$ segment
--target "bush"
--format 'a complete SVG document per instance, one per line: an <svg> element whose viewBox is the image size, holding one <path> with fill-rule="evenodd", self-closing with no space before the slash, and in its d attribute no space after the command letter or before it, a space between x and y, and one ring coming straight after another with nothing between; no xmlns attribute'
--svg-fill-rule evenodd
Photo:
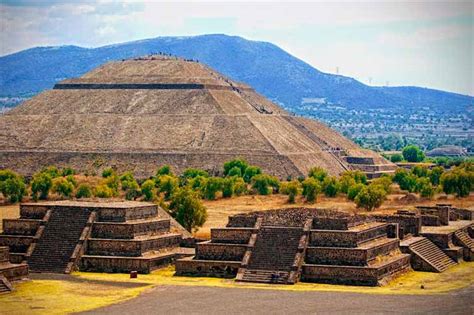
<svg viewBox="0 0 474 315"><path fill-rule="evenodd" d="M196 177L189 180L188 185L192 190L196 191L200 191L204 185L207 180L207 177L199 176Z"/></svg>
<svg viewBox="0 0 474 315"><path fill-rule="evenodd" d="M207 218L207 211L200 200L196 193L188 188L182 188L177 191L173 196L169 208L169 212L184 228L190 232L195 231L204 224Z"/></svg>
<svg viewBox="0 0 474 315"><path fill-rule="evenodd" d="M120 182L119 178L114 172L113 174L109 176L103 180L103 184L104 184L111 189L112 193L113 196L117 196Z"/></svg>
<svg viewBox="0 0 474 315"><path fill-rule="evenodd" d="M155 183L153 180L149 179L142 183L141 187L141 191L144 197L144 200L149 201L150 201L154 200L156 196L155 189Z"/></svg>
<svg viewBox="0 0 474 315"><path fill-rule="evenodd" d="M66 176L75 175L76 173L77 172L73 169L69 167L65 167L67 168L62 169L61 174L61 176L66 177Z"/></svg>
<svg viewBox="0 0 474 315"><path fill-rule="evenodd" d="M371 211L376 208L380 207L385 199L387 194L383 187L378 185L372 185L363 187L361 191L357 195L354 200L358 208L363 208L367 210L367 211Z"/></svg>
<svg viewBox="0 0 474 315"><path fill-rule="evenodd" d="M165 200L169 200L175 191L176 190L177 190L179 186L179 182L177 178L173 176L167 175L160 175L155 179L156 187L158 188L159 192L164 193L164 196Z"/></svg>
<svg viewBox="0 0 474 315"><path fill-rule="evenodd" d="M194 178L198 176L205 177L209 177L209 173L206 171L199 169L192 168L188 168L183 172L182 176L188 179Z"/></svg>
<svg viewBox="0 0 474 315"><path fill-rule="evenodd" d="M303 191L302 193L305 198L307 202L314 202L317 200L317 196L321 191L321 186L319 182L319 181L312 177L309 177L302 182Z"/></svg>
<svg viewBox="0 0 474 315"><path fill-rule="evenodd" d="M67 175L66 178L67 181L69 182L75 187L77 186L77 182L74 177L73 175Z"/></svg>
<svg viewBox="0 0 474 315"><path fill-rule="evenodd" d="M414 192L415 190L416 182L417 178L414 174L409 172L405 169L400 168L396 170L395 175L393 179L394 182L398 183L400 187L402 190L406 190L410 192Z"/></svg>
<svg viewBox="0 0 474 315"><path fill-rule="evenodd" d="M222 190L223 180L222 178L218 177L211 177L206 180L206 181L201 189L202 194L204 198L210 200L214 200L216 199L216 195L218 191Z"/></svg>
<svg viewBox="0 0 474 315"><path fill-rule="evenodd" d="M71 196L74 189L74 185L68 181L68 180L63 177L59 177L52 180L52 191L58 194L63 197L67 198Z"/></svg>
<svg viewBox="0 0 474 315"><path fill-rule="evenodd" d="M257 175L262 174L262 172L260 168L256 166L248 166L243 174L243 178L246 183L250 183L253 177Z"/></svg>
<svg viewBox="0 0 474 315"><path fill-rule="evenodd" d="M420 148L414 145L409 145L405 147L404 147L402 151L403 156L406 161L411 162L419 162L423 161L425 157L424 153L420 150Z"/></svg>
<svg viewBox="0 0 474 315"><path fill-rule="evenodd" d="M435 190L433 186L428 178L419 178L417 181L416 187L416 191L420 193L421 197L430 198L432 198L435 192Z"/></svg>
<svg viewBox="0 0 474 315"><path fill-rule="evenodd" d="M319 167L314 167L309 170L308 177L311 177L321 182L328 176L327 172L323 169Z"/></svg>
<svg viewBox="0 0 474 315"><path fill-rule="evenodd" d="M447 194L455 194L459 197L465 197L469 195L470 191L472 191L474 187L474 172L459 168L457 168L451 171L445 173L441 177L441 183L443 187L443 191Z"/></svg>
<svg viewBox="0 0 474 315"><path fill-rule="evenodd" d="M427 177L428 175L429 170L428 169L426 166L416 165L411 170L411 171L415 176L420 177Z"/></svg>
<svg viewBox="0 0 474 315"><path fill-rule="evenodd" d="M236 166L234 166L234 167L230 169L227 175L228 176L232 177L233 176L242 177L242 173L241 168L240 168Z"/></svg>
<svg viewBox="0 0 474 315"><path fill-rule="evenodd" d="M246 194L248 191L247 184L243 179L243 178L238 177L240 178L236 178L234 185L234 194L238 196Z"/></svg>
<svg viewBox="0 0 474 315"><path fill-rule="evenodd" d="M140 187L136 181L135 180L133 181L129 181L127 182L127 186L125 198L128 200L134 200L140 196L141 196L141 192Z"/></svg>
<svg viewBox="0 0 474 315"><path fill-rule="evenodd" d="M229 198L233 196L234 192L234 187L235 179L233 178L224 178L222 181L222 196L225 198Z"/></svg>
<svg viewBox="0 0 474 315"><path fill-rule="evenodd" d="M26 186L22 177L16 173L10 170L0 170L0 191L6 199L8 199L11 203L15 203L21 201L26 192Z"/></svg>
<svg viewBox="0 0 474 315"><path fill-rule="evenodd" d="M38 198L42 200L48 199L47 198L50 190L52 186L52 179L50 175L49 174L40 172L35 174L32 179L31 184L32 196L33 200L38 200ZM39 198L38 196L39 193Z"/></svg>
<svg viewBox="0 0 474 315"><path fill-rule="evenodd" d="M105 184L101 184L97 186L96 186L94 190L94 196L98 197L99 198L112 198L110 197L114 196L114 191L110 187Z"/></svg>
<svg viewBox="0 0 474 315"><path fill-rule="evenodd" d="M245 172L245 171L249 165L244 159L238 158L224 163L224 174L225 176L229 175L230 170L236 167L240 169L242 176Z"/></svg>
<svg viewBox="0 0 474 315"><path fill-rule="evenodd" d="M281 184L280 191L283 194L288 195L288 202L290 203L294 203L295 199L298 194L300 189L300 185L299 181L295 180L295 181L286 182Z"/></svg>
<svg viewBox="0 0 474 315"><path fill-rule="evenodd" d="M102 176L103 178L107 178L115 174L115 172L112 168L108 167L110 168L105 168L102 172Z"/></svg>
<svg viewBox="0 0 474 315"><path fill-rule="evenodd" d="M338 185L338 190L342 193L347 194L349 190L349 188L355 185L356 183L355 179L352 177L347 175L343 175L339 178Z"/></svg>
<svg viewBox="0 0 474 315"><path fill-rule="evenodd" d="M157 170L156 174L156 178L157 177L164 175L174 176L173 172L172 171L170 166L169 165L165 165L163 166Z"/></svg>
<svg viewBox="0 0 474 315"><path fill-rule="evenodd" d="M89 184L80 184L76 192L76 198L90 198L92 195L92 190Z"/></svg>
<svg viewBox="0 0 474 315"><path fill-rule="evenodd" d="M429 173L429 177L432 184L436 186L440 184L440 180L442 175L444 172L444 171L443 167L437 166L438 167L433 167Z"/></svg>
<svg viewBox="0 0 474 315"><path fill-rule="evenodd" d="M380 186L385 190L387 194L390 194L392 181L391 177L387 176L382 176L378 178L372 180L371 185L376 185Z"/></svg>
<svg viewBox="0 0 474 315"><path fill-rule="evenodd" d="M272 191L271 187L272 188L277 191L278 191L279 186L279 182L277 178L266 174L258 174L252 178L252 187L258 194L263 195L268 195L273 192Z"/></svg>
<svg viewBox="0 0 474 315"><path fill-rule="evenodd" d="M396 163L400 162L404 159L403 158L402 154L393 154L392 156L391 154L390 160L391 162Z"/></svg>
<svg viewBox="0 0 474 315"><path fill-rule="evenodd" d="M347 198L350 200L354 201L356 196L357 196L360 191L365 187L367 187L363 184L359 183L350 187L348 190Z"/></svg>
<svg viewBox="0 0 474 315"><path fill-rule="evenodd" d="M44 168L39 172L49 175L51 179L53 179L61 176L61 173L57 167L53 166L49 166L49 167Z"/></svg>
<svg viewBox="0 0 474 315"><path fill-rule="evenodd" d="M322 190L327 197L334 197L337 195L338 191L338 183L336 178L334 177L326 177L323 182L322 185Z"/></svg>

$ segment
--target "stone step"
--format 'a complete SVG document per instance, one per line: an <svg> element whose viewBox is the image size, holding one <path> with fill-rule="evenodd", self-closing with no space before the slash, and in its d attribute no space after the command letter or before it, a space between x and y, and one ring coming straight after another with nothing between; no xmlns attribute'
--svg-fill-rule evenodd
<svg viewBox="0 0 474 315"><path fill-rule="evenodd" d="M409 249L413 255L417 255L416 256L434 269L433 271L442 272L452 266L457 264L432 242L426 238L419 238L421 239L409 245ZM416 269L425 268L421 266L415 266Z"/></svg>
<svg viewBox="0 0 474 315"><path fill-rule="evenodd" d="M264 270L246 269L240 281L247 282L271 283L286 284L289 279L289 272L278 271L274 270Z"/></svg>

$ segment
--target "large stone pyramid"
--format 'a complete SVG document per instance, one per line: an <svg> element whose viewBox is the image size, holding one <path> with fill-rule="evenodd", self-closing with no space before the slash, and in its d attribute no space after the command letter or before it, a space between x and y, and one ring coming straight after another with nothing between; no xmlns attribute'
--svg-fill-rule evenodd
<svg viewBox="0 0 474 315"><path fill-rule="evenodd" d="M305 174L311 166L321 166L333 174L337 174L347 169L360 168L374 175L393 170L393 165L373 152L361 149L355 144L320 122L291 115L254 91L251 87L232 81L201 63L165 56L152 56L108 63L78 78L61 81L53 89L40 94L0 117L0 168L12 168L28 176L45 165L70 166L84 171L112 166L120 170L131 170L139 177L148 177L161 165L170 163L178 173L188 167L198 167L217 173L224 162L235 157L242 157L270 173L283 178Z"/></svg>

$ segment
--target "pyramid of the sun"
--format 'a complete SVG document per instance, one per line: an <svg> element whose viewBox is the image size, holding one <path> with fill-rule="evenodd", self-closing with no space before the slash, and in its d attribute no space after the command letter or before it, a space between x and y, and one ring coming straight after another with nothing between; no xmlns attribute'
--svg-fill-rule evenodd
<svg viewBox="0 0 474 315"><path fill-rule="evenodd" d="M178 172L188 167L196 167L218 172L224 162L236 157L242 157L266 171L283 178L305 174L311 166L321 166L334 175L351 168L359 168L375 175L392 170L394 165L372 152L363 149L320 122L291 115L244 84L234 82L200 63L172 57L153 56L108 63L78 78L65 80L57 84L53 89L40 94L0 117L0 168L12 168L28 176L45 165L70 166L81 170L100 169L107 166L115 167L119 170L130 170L140 177L151 176L159 165L169 164Z"/></svg>

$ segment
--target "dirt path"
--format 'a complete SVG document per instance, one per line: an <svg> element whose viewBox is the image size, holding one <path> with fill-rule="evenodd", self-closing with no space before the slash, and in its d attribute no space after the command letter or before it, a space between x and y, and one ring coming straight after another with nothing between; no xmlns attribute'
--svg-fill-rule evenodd
<svg viewBox="0 0 474 315"><path fill-rule="evenodd" d="M328 292L299 292L229 288L166 286L159 286L133 299L126 302L94 310L85 314L225 314L300 314L304 313L335 314L474 314L474 286L463 290L441 295L377 295L350 293Z"/></svg>

